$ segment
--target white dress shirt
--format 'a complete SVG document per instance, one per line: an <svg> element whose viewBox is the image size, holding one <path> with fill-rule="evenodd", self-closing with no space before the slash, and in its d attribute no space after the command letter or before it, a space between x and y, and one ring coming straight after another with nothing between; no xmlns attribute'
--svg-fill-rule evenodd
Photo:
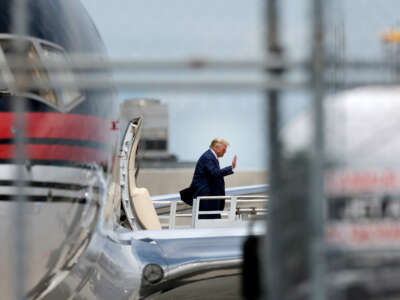
<svg viewBox="0 0 400 300"><path fill-rule="evenodd" d="M217 155L214 151L214 150L210 148L211 151L219 163L219 160Z"/></svg>

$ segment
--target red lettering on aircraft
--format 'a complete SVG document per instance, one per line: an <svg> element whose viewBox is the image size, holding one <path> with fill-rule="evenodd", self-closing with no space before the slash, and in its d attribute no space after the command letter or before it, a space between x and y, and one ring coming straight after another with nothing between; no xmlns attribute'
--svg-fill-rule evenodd
<svg viewBox="0 0 400 300"><path fill-rule="evenodd" d="M383 246L390 244L394 244L398 245L400 242L400 222L385 222L375 223L371 222L367 224L342 224L328 225L325 236L327 241L333 243L347 244L356 246L369 245Z"/></svg>
<svg viewBox="0 0 400 300"><path fill-rule="evenodd" d="M391 170L384 170L382 171L356 171L334 172L327 175L326 180L326 185L328 193L333 194L353 194L373 192L380 192L390 190L399 189L398 175Z"/></svg>

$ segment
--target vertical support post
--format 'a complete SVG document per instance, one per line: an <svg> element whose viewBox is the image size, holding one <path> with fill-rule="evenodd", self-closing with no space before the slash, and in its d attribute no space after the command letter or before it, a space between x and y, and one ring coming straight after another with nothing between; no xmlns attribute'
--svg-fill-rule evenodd
<svg viewBox="0 0 400 300"><path fill-rule="evenodd" d="M321 300L325 299L325 274L324 231L324 226L325 222L324 217L325 206L324 189L324 126L324 112L323 108L324 86L324 37L323 8L321 0L313 0L313 32L312 75L314 88L313 109L313 123L314 135L312 148L311 173L311 215L311 240L309 258L310 256L311 284L311 299L316 300Z"/></svg>
<svg viewBox="0 0 400 300"><path fill-rule="evenodd" d="M170 206L170 210L169 225L169 229L175 229L176 217L177 202L175 201L171 201Z"/></svg>
<svg viewBox="0 0 400 300"><path fill-rule="evenodd" d="M279 187L281 179L280 170L281 172L281 146L278 133L280 120L279 97L280 96L278 90L270 90L265 94L268 100L269 144L270 153L269 157L270 203L270 213L267 219L268 234L265 239L264 244L264 249L268 252L264 260L263 279L262 286L267 287L267 291L263 291L265 297L274 300L282 299L283 282L283 278L280 265L283 261L280 250L281 244L281 228L280 212L281 208L279 196ZM277 0L267 0L266 4L266 32L267 56L281 59L282 55L282 49L279 42L279 13ZM274 68L267 70L271 77L279 78L283 72L283 68Z"/></svg>
<svg viewBox="0 0 400 300"><path fill-rule="evenodd" d="M199 210L199 206L200 200L201 197L196 197L198 198L193 199L192 214L192 228L196 228L197 224Z"/></svg>
<svg viewBox="0 0 400 300"><path fill-rule="evenodd" d="M231 196L230 210L229 217L229 221L235 221L236 210L237 204L237 196Z"/></svg>
<svg viewBox="0 0 400 300"><path fill-rule="evenodd" d="M26 183L25 178L25 121L24 117L25 107L25 100L21 97L16 97L13 102L13 108L15 119L15 131L14 140L15 146L14 160L13 162L16 167L16 174L15 185L17 188L15 199L15 206L13 219L15 222L14 226L15 230L14 239L15 237L15 259L14 287L15 299L19 300L24 299L26 290L26 271L27 265L26 258L27 244L25 231L26 223L24 209L24 203L26 200L23 189ZM28 20L26 0L14 0L12 8L12 32L18 36L14 45L16 55L23 56L26 45L20 37L26 36ZM18 83L14 81L14 88L20 92ZM19 72L27 72L24 70L16 70Z"/></svg>

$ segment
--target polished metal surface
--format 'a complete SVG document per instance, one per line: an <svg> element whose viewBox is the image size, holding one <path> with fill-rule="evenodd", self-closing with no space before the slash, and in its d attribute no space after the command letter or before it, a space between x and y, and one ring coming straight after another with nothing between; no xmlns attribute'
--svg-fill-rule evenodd
<svg viewBox="0 0 400 300"><path fill-rule="evenodd" d="M216 282L239 282L240 278L241 254L241 247L243 239L247 234L247 229L238 230L226 229L219 229L155 231L119 232L125 229L120 228L115 231L111 231L105 236L97 230L91 243L83 257L80 264L75 267L71 273L63 282L64 290L73 290L77 282L83 281L82 274L91 274L85 286L78 294L87 299L137 299L145 298L152 299L163 299L167 297L188 297L187 290L208 282L213 286L205 295L201 289L192 290L191 293L197 293L196 299L223 299L222 295L231 295L226 299L239 299L238 285L227 289L223 288ZM161 281L154 283L144 280L142 271L151 264L159 266L163 271L164 277ZM259 224L257 233L261 235L263 227ZM54 295L59 294L61 286L54 290Z"/></svg>
<svg viewBox="0 0 400 300"><path fill-rule="evenodd" d="M91 204L67 203L35 203L27 202L22 204L23 215L18 217L24 218L27 226L24 228L26 240L25 261L29 263L24 268L26 289L23 294L28 294L34 298L37 294L42 292L46 282L58 274L60 270L68 269L68 264L79 255L78 251L88 242L93 225L96 207ZM2 279L0 282L0 287L3 299L11 299L13 294L9 287L13 285L9 274L13 274L14 270L15 251L11 244L6 242L11 240L15 232L14 224L19 221L9 217L16 204L15 202L0 202L0 237L2 241L0 248L0 275Z"/></svg>
<svg viewBox="0 0 400 300"><path fill-rule="evenodd" d="M238 283L240 279L241 253L242 242L247 233L247 229L220 229L145 231L129 232L121 227L111 230L110 225L99 221L88 246L83 252L77 263L68 272L64 271L58 274L61 278L43 299L71 299L75 297L81 299L162 299L170 297L185 297L191 294L197 294L196 299L239 299ZM143 271L149 264L158 265L164 275L160 282L151 283L143 278ZM258 234L262 234L263 224L258 224L255 229ZM210 290L206 294L201 291L206 283ZM235 288L227 286L236 281Z"/></svg>
<svg viewBox="0 0 400 300"><path fill-rule="evenodd" d="M55 166L33 165L28 167L23 168L24 176L26 184L21 190L22 194L31 196L40 201L54 201L59 200L72 202L81 200L85 198L89 188L89 182L93 172L88 169L63 166ZM17 176L17 167L12 164L0 164L0 199L8 199L17 194L17 188L13 183Z"/></svg>

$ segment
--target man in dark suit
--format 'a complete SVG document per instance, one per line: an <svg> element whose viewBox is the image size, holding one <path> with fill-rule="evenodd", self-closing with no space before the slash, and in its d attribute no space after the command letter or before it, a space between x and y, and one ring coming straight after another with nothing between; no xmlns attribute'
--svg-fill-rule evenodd
<svg viewBox="0 0 400 300"><path fill-rule="evenodd" d="M194 193L192 198L196 198L199 196L225 196L225 187L224 176L233 174L233 170L236 166L237 155L235 155L231 164L233 165L220 169L218 158L224 155L229 144L228 142L220 138L216 138L211 142L210 147L198 160L195 169L191 186ZM225 200L202 200L200 203L200 211L206 211L223 210L225 205ZM199 214L199 219L210 219L221 218L221 214L210 214L212 215Z"/></svg>

